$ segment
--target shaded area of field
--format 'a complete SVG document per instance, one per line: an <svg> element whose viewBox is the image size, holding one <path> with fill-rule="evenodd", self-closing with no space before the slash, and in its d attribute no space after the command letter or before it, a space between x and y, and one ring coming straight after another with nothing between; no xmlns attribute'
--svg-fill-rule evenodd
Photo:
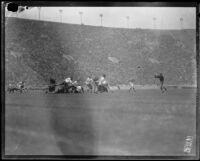
<svg viewBox="0 0 200 161"><path fill-rule="evenodd" d="M53 95L36 92L20 94L6 94L6 134L5 145L6 154L11 154L56 155L194 155L195 151L196 97L195 90L187 89L171 89L163 95L160 90L138 90L134 95L130 95L127 91L116 91L112 93L70 95L62 94ZM193 136L192 152L189 154L184 153L185 140L189 136Z"/></svg>

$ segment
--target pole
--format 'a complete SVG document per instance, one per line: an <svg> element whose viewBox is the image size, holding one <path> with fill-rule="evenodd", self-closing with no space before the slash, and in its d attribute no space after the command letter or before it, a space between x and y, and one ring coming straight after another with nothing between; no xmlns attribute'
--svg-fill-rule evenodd
<svg viewBox="0 0 200 161"><path fill-rule="evenodd" d="M62 10L61 9L59 10L60 14L60 21L62 24Z"/></svg>
<svg viewBox="0 0 200 161"><path fill-rule="evenodd" d="M81 25L83 24L82 21L82 16L83 12L79 12L80 15Z"/></svg>
<svg viewBox="0 0 200 161"><path fill-rule="evenodd" d="M181 16L180 21L181 29L183 29L183 18Z"/></svg>
<svg viewBox="0 0 200 161"><path fill-rule="evenodd" d="M153 24L155 30L156 28L156 18L154 16L153 20Z"/></svg>
<svg viewBox="0 0 200 161"><path fill-rule="evenodd" d="M41 15L41 7L38 7L38 17L39 21L41 17L40 13Z"/></svg>
<svg viewBox="0 0 200 161"><path fill-rule="evenodd" d="M129 16L125 17L127 18L127 28L129 28Z"/></svg>
<svg viewBox="0 0 200 161"><path fill-rule="evenodd" d="M101 22L101 26L104 26L102 24L102 20L103 14L98 15L100 16Z"/></svg>

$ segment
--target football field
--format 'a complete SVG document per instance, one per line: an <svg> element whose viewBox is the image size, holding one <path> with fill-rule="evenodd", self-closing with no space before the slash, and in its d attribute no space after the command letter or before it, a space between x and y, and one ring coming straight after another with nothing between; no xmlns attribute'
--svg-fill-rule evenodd
<svg viewBox="0 0 200 161"><path fill-rule="evenodd" d="M26 92L21 94L17 93L11 94L6 94L5 99L5 155L96 155L145 156L176 156L195 155L196 145L196 89L170 89L164 93L157 89L136 89L136 93L131 94L126 90L119 90L112 93L107 93L93 94L89 93L81 94L46 94L42 92ZM185 151L188 136L191 138L190 152Z"/></svg>

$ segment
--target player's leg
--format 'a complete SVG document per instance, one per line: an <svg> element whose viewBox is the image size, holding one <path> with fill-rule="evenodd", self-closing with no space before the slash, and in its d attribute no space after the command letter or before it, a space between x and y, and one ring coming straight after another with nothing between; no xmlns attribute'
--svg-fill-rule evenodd
<svg viewBox="0 0 200 161"><path fill-rule="evenodd" d="M82 85L81 87L82 93L84 93L84 89Z"/></svg>
<svg viewBox="0 0 200 161"><path fill-rule="evenodd" d="M99 87L98 83L95 82L94 85L95 91L94 89L96 95L97 94L98 94Z"/></svg>
<svg viewBox="0 0 200 161"><path fill-rule="evenodd" d="M165 92L166 88L163 86L164 82L162 80L161 82L161 89L162 93Z"/></svg>
<svg viewBox="0 0 200 161"><path fill-rule="evenodd" d="M129 93L131 93L131 88L130 86Z"/></svg>
<svg viewBox="0 0 200 161"><path fill-rule="evenodd" d="M117 84L118 90L120 90L120 86L118 85Z"/></svg>
<svg viewBox="0 0 200 161"><path fill-rule="evenodd" d="M163 81L160 81L160 88L162 92L163 89Z"/></svg>
<svg viewBox="0 0 200 161"><path fill-rule="evenodd" d="M134 92L136 92L135 88L133 87L135 86L132 87Z"/></svg>
<svg viewBox="0 0 200 161"><path fill-rule="evenodd" d="M134 90L133 86L131 86L131 92L133 95Z"/></svg>
<svg viewBox="0 0 200 161"><path fill-rule="evenodd" d="M163 88L166 92L167 90L167 89L164 85L164 79L163 82Z"/></svg>
<svg viewBox="0 0 200 161"><path fill-rule="evenodd" d="M20 92L21 93L22 93L22 89L21 86L19 90Z"/></svg>
<svg viewBox="0 0 200 161"><path fill-rule="evenodd" d="M163 85L163 89L166 91L167 91L167 88ZM163 83L164 84L164 83Z"/></svg>
<svg viewBox="0 0 200 161"><path fill-rule="evenodd" d="M106 86L107 88L108 93L109 92L113 92L110 87L108 83Z"/></svg>

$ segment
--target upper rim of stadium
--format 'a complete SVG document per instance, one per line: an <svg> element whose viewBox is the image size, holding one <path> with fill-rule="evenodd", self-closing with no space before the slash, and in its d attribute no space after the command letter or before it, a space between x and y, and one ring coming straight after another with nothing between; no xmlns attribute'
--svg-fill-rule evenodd
<svg viewBox="0 0 200 161"><path fill-rule="evenodd" d="M98 29L103 28L107 29L124 30L144 30L155 31L153 30L160 31L179 31L194 30L195 32L196 28L192 28L180 29L159 29L143 28L131 28L115 27L101 26L97 26L84 24L80 24L68 23L64 23L51 21L43 20L45 21L41 20L29 19L24 18L10 17L5 17L6 19L4 20L12 19L29 21L36 22L40 22L52 24L66 25L81 26L85 27L100 28Z"/></svg>
<svg viewBox="0 0 200 161"><path fill-rule="evenodd" d="M62 24L67 24L88 26L97 27L109 28L130 29L137 29L170 30L177 30L192 29L196 29L196 8L192 7L188 8L176 8L178 7L173 8L147 7L144 10L144 7L135 8L131 7L105 7L99 7L94 9L94 7L70 7L70 9L65 7L36 7L29 10L16 13L5 10L5 18L12 17L36 21L52 22Z"/></svg>

